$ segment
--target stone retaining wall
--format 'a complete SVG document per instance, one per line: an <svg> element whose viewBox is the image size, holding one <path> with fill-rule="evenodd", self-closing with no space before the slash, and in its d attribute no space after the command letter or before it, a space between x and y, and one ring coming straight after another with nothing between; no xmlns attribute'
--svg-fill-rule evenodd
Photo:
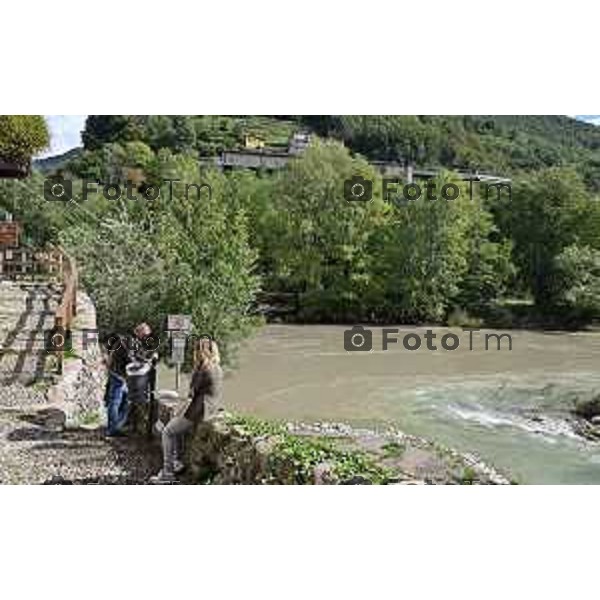
<svg viewBox="0 0 600 600"><path fill-rule="evenodd" d="M187 436L185 452L186 475L183 481L187 483L236 484L329 484L346 483L334 474L332 466L324 463L315 465L308 473L299 478L298 465L294 458L281 452L280 446L283 436L276 434L259 435L245 428L243 424L237 423L231 415L224 413L222 415L199 424L191 435ZM134 406L130 416L131 428L138 434L144 434L147 430L149 406L139 404ZM161 421L165 423L182 409L179 401L158 398L158 414ZM155 439L156 444L160 444L160 437L157 433ZM365 479L357 483L373 483Z"/></svg>
<svg viewBox="0 0 600 600"><path fill-rule="evenodd" d="M90 422L96 422L104 418L103 404L106 381L106 372L96 334L96 311L91 299L84 292L78 291L77 314L74 320L72 332L73 351L65 358L62 377L48 389L46 396L50 405L63 413L66 426L76 426Z"/></svg>

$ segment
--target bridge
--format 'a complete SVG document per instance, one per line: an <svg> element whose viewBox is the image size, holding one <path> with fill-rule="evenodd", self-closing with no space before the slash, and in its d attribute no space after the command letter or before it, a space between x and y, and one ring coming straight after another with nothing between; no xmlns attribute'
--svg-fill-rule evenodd
<svg viewBox="0 0 600 600"><path fill-rule="evenodd" d="M216 157L199 157L200 165L213 166L222 169L244 169L272 171L282 169L291 161L297 158L299 154L295 153L265 149L242 149L238 150L226 150ZM412 164L393 161L373 161L369 163L385 177L398 177L409 183L416 179L428 179L435 178L444 170L440 167L416 167ZM461 180L476 181L489 184L510 184L511 179L500 175L465 169L452 170Z"/></svg>

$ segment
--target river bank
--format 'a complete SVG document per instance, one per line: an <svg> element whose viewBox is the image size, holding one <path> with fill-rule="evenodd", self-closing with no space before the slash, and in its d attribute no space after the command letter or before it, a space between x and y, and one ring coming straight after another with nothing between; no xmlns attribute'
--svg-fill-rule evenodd
<svg viewBox="0 0 600 600"><path fill-rule="evenodd" d="M507 474L502 473L472 453L462 453L435 442L394 429L383 431L353 428L346 424L321 422L312 424L300 423L286 423L286 430L293 434L310 438L314 437L334 440L339 447L366 453L378 464L391 472L391 482L410 484L484 484L503 485L514 483Z"/></svg>
<svg viewBox="0 0 600 600"><path fill-rule="evenodd" d="M347 352L344 348L344 333L347 328L342 326L312 326L268 325L244 343L225 383L225 403L234 412L282 423L344 422L353 427L380 430L395 428L467 454L474 453L521 483L582 484L600 483L600 445L574 432L573 400L600 390L600 335L596 332L550 332L512 331L512 349L495 350L494 341L486 351L483 337L474 338L473 350L469 349L469 338L458 328L433 328L438 340L447 333L456 333L464 343L454 350L429 351L424 342L418 350L409 351L400 344L392 344L383 352L381 328L373 328L373 349L369 352ZM411 332L423 337L428 328L389 325L399 329L398 339Z"/></svg>
<svg viewBox="0 0 600 600"><path fill-rule="evenodd" d="M249 416L237 415L225 412L199 424L186 439L184 462L186 467L181 483L231 485L247 484L326 485L400 484L503 485L511 483L509 478L473 454L462 453L434 442L393 429L382 431L354 428L342 423L294 423L280 424ZM158 416L164 424L181 411L183 400L172 395L159 392ZM143 435L147 430L149 408L132 413L132 432Z"/></svg>

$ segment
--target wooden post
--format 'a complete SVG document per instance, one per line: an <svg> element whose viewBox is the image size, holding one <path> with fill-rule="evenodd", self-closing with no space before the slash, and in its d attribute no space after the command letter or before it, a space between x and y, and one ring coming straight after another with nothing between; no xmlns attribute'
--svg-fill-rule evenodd
<svg viewBox="0 0 600 600"><path fill-rule="evenodd" d="M57 357L58 369L58 374L61 375L63 374L64 364L64 349L61 351L54 351ZM62 315L58 314L55 317L55 327L59 329L59 327L64 329L64 319Z"/></svg>
<svg viewBox="0 0 600 600"><path fill-rule="evenodd" d="M71 270L72 274L73 289L72 293L73 295L72 299L73 307L73 316L77 316L77 301L78 279L78 272L74 260L70 259Z"/></svg>

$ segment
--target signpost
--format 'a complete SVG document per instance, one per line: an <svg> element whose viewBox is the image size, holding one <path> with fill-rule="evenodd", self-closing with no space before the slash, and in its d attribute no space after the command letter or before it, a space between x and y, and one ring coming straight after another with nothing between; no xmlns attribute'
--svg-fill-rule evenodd
<svg viewBox="0 0 600 600"><path fill-rule="evenodd" d="M178 331L186 333L191 333L192 324L191 315L174 314L167 316L167 325L166 329L170 332L174 331Z"/></svg>
<svg viewBox="0 0 600 600"><path fill-rule="evenodd" d="M188 334L191 332L192 322L190 315L168 315L166 328L169 333L171 344L171 361L175 363L176 373L176 389L178 394L180 389L180 369L185 360L185 353Z"/></svg>

